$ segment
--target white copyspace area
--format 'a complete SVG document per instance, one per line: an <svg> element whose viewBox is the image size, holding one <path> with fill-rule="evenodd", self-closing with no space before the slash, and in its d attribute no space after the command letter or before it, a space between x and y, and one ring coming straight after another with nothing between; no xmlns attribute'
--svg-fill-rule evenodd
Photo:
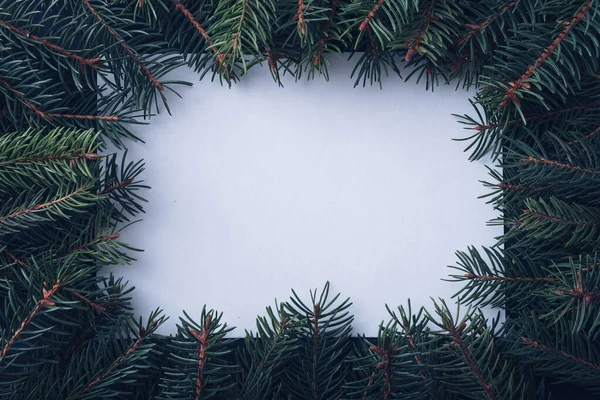
<svg viewBox="0 0 600 400"><path fill-rule="evenodd" d="M452 271L446 267L456 262L455 251L471 246L491 245L502 230L485 224L498 213L477 196L487 191L478 181L488 177L483 163L470 163L463 151L465 143L450 140L469 135L450 113L472 113L468 93L446 85L429 92L421 85L390 77L379 87L354 88L350 75L353 63L334 59L330 68L331 80L299 81L284 79L285 89L273 83L267 67L256 68L230 89L210 80L199 82L196 74L186 68L174 72L171 77L194 82L194 87L180 89L183 100L171 95L172 117L165 112L153 118L150 125L133 129L146 143L129 143L129 159L146 159L145 182L153 188L143 194L149 201L143 221L128 228L122 235L123 240L145 250L131 266L109 268L136 287L132 297L135 311L145 316L159 305L171 318L159 332L173 333L183 309L198 320L204 303L223 312L227 324L238 327L231 336L242 336L245 328L255 330L255 317L276 299L288 299L292 287L308 299L308 289L320 287L329 279L333 291L352 298L355 332L375 336L379 322L387 318L385 304L395 307L411 298L413 306L431 306L430 297L450 299L460 285L441 281Z"/></svg>

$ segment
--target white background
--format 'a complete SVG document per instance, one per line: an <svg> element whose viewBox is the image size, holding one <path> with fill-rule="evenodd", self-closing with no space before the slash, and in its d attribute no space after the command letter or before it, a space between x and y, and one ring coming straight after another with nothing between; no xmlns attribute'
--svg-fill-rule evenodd
<svg viewBox="0 0 600 400"><path fill-rule="evenodd" d="M498 213L477 197L487 191L478 181L488 177L483 164L468 162L464 142L451 141L473 132L463 130L451 113L473 113L468 97L472 94L447 86L426 92L424 86L391 77L384 81L384 87L354 88L349 76L353 65L344 61L332 62L330 82L285 80L285 89L274 84L267 68L257 68L230 89L208 80L200 82L190 69L174 72L173 78L196 82L193 88L180 89L183 99L172 96L170 105L174 115L160 114L148 125L134 130L147 144L130 144L130 158L146 160L145 182L153 188L144 194L149 201L143 221L125 230L122 240L145 250L131 266L110 268L118 276L124 275L135 287L133 305L144 316L159 305L172 317L160 332L174 333L182 308L198 320L203 305L222 311L228 324L239 328L231 335L242 336L244 329L255 329L255 317L276 299L288 299L292 288L308 297L308 291L331 280L332 290L352 298L355 332L375 336L379 322L387 318L385 304L395 307L411 298L413 306L431 306L430 297L450 299L460 284L440 281L453 271L446 267L456 262L455 250L465 250L468 245L491 245L502 228L485 226Z"/></svg>

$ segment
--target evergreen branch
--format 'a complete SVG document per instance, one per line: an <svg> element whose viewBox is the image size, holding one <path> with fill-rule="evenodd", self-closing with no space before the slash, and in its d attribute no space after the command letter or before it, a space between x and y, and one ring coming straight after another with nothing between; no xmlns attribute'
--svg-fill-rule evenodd
<svg viewBox="0 0 600 400"><path fill-rule="evenodd" d="M95 238L94 240L82 245L80 245L69 251L65 254L61 255L57 255L57 259L74 253L79 251L86 250L90 247L106 242L117 240L120 236L119 232L114 234L106 235Z"/></svg>
<svg viewBox="0 0 600 400"><path fill-rule="evenodd" d="M418 48L421 44L423 37L429 28L432 19L434 14L434 10L436 2L437 1L433 0L430 6L429 11L421 29L419 29L418 33L415 39L409 43L407 43L408 50L405 56L405 61L410 61L415 54L419 52Z"/></svg>
<svg viewBox="0 0 600 400"><path fill-rule="evenodd" d="M443 318L446 322L445 326L449 333L455 346L459 349L463 356L466 363L472 371L483 389L487 400L494 400L493 391L493 385L487 382L480 368L475 361L469 350L464 343L461 336L463 331L467 326L465 320L458 326L455 325L450 318Z"/></svg>
<svg viewBox="0 0 600 400"><path fill-rule="evenodd" d="M104 306L91 301L91 300L77 292L73 290L68 290L69 292L77 297L89 305L94 309L106 312L107 308Z"/></svg>
<svg viewBox="0 0 600 400"><path fill-rule="evenodd" d="M584 110L592 108L600 108L600 103L590 103L592 104L587 104L564 108L552 110L548 112L538 115L526 116L525 121L522 119L515 119L509 120L503 123L497 123L482 125L476 125L473 129L480 131L499 128L508 125L525 125L527 122L540 120L555 116L556 115L571 112L571 111Z"/></svg>
<svg viewBox="0 0 600 400"><path fill-rule="evenodd" d="M319 45L315 56L313 60L313 65L318 66L320 62L323 55L326 40L328 37L328 33L331 28L333 24L333 20L338 4L339 0L333 0L327 21L326 21L321 33L321 37L319 41Z"/></svg>
<svg viewBox="0 0 600 400"><path fill-rule="evenodd" d="M194 329L189 330L190 334L199 342L198 367L197 366L198 373L198 377L196 381L195 400L200 400L201 398L204 387L204 368L207 361L207 348L209 345L209 340L208 340L210 331L209 331L211 320L211 315L212 314L208 313L205 318L204 326L202 326L201 333Z"/></svg>
<svg viewBox="0 0 600 400"><path fill-rule="evenodd" d="M143 331L142 334L136 339L132 345L130 345L126 352L111 364L103 373L98 376L87 385L79 392L72 397L75 398L79 398L103 380L128 358L140 345L145 338Z"/></svg>
<svg viewBox="0 0 600 400"><path fill-rule="evenodd" d="M128 46L122 36L111 27L107 23L103 17L98 13L90 3L89 0L81 0L85 6L91 13L102 25L109 33L121 46L127 53L143 72L150 80L155 88L161 91L164 91L164 87L159 81L152 73L148 67L144 65L142 61L132 48Z"/></svg>
<svg viewBox="0 0 600 400"><path fill-rule="evenodd" d="M218 50L214 47L214 43L206 31L201 25L195 18L188 8L179 0L172 0L175 4L176 9L180 11L192 25L205 41L208 43L211 50L216 56L217 61L222 67L226 67L225 55L221 54L217 54Z"/></svg>
<svg viewBox="0 0 600 400"><path fill-rule="evenodd" d="M542 350L549 353L563 357L573 362L593 369L600 372L600 365L597 365L583 359L575 356L564 351L551 348L531 339L525 337L521 337L522 341L526 344L536 349Z"/></svg>
<svg viewBox="0 0 600 400"><path fill-rule="evenodd" d="M587 227L600 226L600 222L598 223L592 223L584 222L568 219L555 217L530 210L523 210L524 215L533 217L537 219L564 224L577 226L582 227Z"/></svg>
<svg viewBox="0 0 600 400"><path fill-rule="evenodd" d="M499 104L502 109L509 101L517 101L517 91L523 88L529 88L530 84L524 81L532 77L535 71L543 66L546 61L558 47L564 39L568 37L568 36L578 23L586 17L588 9L590 8L594 0L588 0L574 18L564 24L565 28L545 50L542 54L526 71L517 81L511 82L509 84L510 88L506 93L504 98Z"/></svg>
<svg viewBox="0 0 600 400"><path fill-rule="evenodd" d="M40 163L60 161L74 161L81 160L94 161L99 160L105 157L105 156L95 153L87 153L83 154L67 155L58 156L54 156L50 155L41 157L37 157L17 159L11 162L18 164L36 163ZM4 163L9 163L0 161L0 165Z"/></svg>
<svg viewBox="0 0 600 400"><path fill-rule="evenodd" d="M545 188L547 187L541 186L530 186L516 185L503 182L502 182L494 184L490 184L490 186L494 186L499 188L503 190L510 190L525 191L540 190Z"/></svg>
<svg viewBox="0 0 600 400"><path fill-rule="evenodd" d="M67 114L54 113L50 114L46 114L51 118L74 119L78 120L99 121L105 121L118 122L122 119L117 115L77 115Z"/></svg>
<svg viewBox="0 0 600 400"><path fill-rule="evenodd" d="M395 390L392 384L393 375L391 361L393 357L398 349L397 345L390 347L390 339L387 335L384 340L384 347L379 347L374 345L369 348L382 359L376 366L376 369L384 369L383 376L384 381L383 400L389 400L395 391Z"/></svg>
<svg viewBox="0 0 600 400"><path fill-rule="evenodd" d="M522 158L520 161L524 163L529 163L547 165L559 168L563 168L572 171L582 172L591 174L596 175L600 175L600 170L585 168L573 165L567 163L563 163L543 158L536 158L531 156L526 158Z"/></svg>
<svg viewBox="0 0 600 400"><path fill-rule="evenodd" d="M24 215L44 210L48 208L66 201L87 189L85 186L81 186L74 191L57 199L44 203L29 207L23 210L17 211L5 216L0 216L0 222L1 222Z"/></svg>
<svg viewBox="0 0 600 400"><path fill-rule="evenodd" d="M303 0L298 0L298 6L296 15L293 17L298 20L297 24L298 28L303 36L306 35L306 24L304 20L304 11L305 5Z"/></svg>
<svg viewBox="0 0 600 400"><path fill-rule="evenodd" d="M61 282L59 278L50 289L42 288L43 297L37 302L35 307L32 311L13 334L0 352L0 360L4 359L6 355L28 326L40 312L45 307L51 307L56 305L51 299L61 287ZM44 286L48 285L44 281Z"/></svg>
<svg viewBox="0 0 600 400"><path fill-rule="evenodd" d="M15 255L5 249L4 248L4 253L6 254L16 263L27 270L31 269L30 268L29 265L25 262L16 257Z"/></svg>
<svg viewBox="0 0 600 400"><path fill-rule="evenodd" d="M465 24L470 30L458 43L459 47L463 45L470 39L479 32L483 30L490 24L500 18L501 16L519 3L519 0L515 1L512 1L502 7L500 11L490 17L479 24Z"/></svg>
<svg viewBox="0 0 600 400"><path fill-rule="evenodd" d="M14 93L17 98L24 104L30 108L34 113L40 117L45 120L52 120L49 116L39 109L33 102L29 100L21 93L15 89L4 79L0 79L0 84L10 91L10 92Z"/></svg>
<svg viewBox="0 0 600 400"><path fill-rule="evenodd" d="M533 277L535 278L527 277L511 277L492 275L478 275L470 273L462 275L466 278L474 280L489 281L498 281L521 282L556 282L557 280L556 278L548 277Z"/></svg>
<svg viewBox="0 0 600 400"><path fill-rule="evenodd" d="M104 195L114 191L118 189L124 188L132 184L134 180L131 178L127 179L126 179L119 183L115 185L108 187L101 191L96 194L100 195Z"/></svg>
<svg viewBox="0 0 600 400"><path fill-rule="evenodd" d="M18 28L18 27L3 20L0 20L0 26L3 26L20 36L41 44L53 51L76 61L83 65L91 66L98 69L102 64L101 58L85 58L64 49L58 45L48 40L39 37L25 30Z"/></svg>
<svg viewBox="0 0 600 400"><path fill-rule="evenodd" d="M369 26L371 21L375 16L379 8L384 4L385 0L378 0L366 17L359 26L359 31L363 31Z"/></svg>

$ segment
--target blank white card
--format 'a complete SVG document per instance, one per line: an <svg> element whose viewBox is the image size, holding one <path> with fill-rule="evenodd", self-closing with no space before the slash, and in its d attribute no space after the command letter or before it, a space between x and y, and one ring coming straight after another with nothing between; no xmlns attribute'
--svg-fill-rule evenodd
<svg viewBox="0 0 600 400"><path fill-rule="evenodd" d="M109 269L135 286L133 305L144 316L159 305L171 318L160 331L172 334L183 309L199 321L203 304L223 312L228 325L238 327L231 336L243 336L244 329L255 329L255 317L276 299L287 300L293 288L308 299L308 291L330 281L333 290L353 299L354 332L375 336L379 322L387 318L385 303L393 307L411 300L413 306L431 306L430 297L450 299L461 284L440 281L453 271L446 267L456 263L455 251L471 245L492 245L502 228L485 226L487 221L498 216L493 207L477 197L487 192L479 181L488 177L483 162L468 162L464 143L451 140L469 135L451 114L473 114L468 93L447 85L428 92L424 86L390 77L380 86L353 88L352 63L334 60L330 68L331 80L295 81L289 76L282 89L273 82L267 67L254 69L230 89L208 79L199 83L197 75L186 68L172 73L173 78L195 82L193 87L178 90L184 99L171 96L172 117L165 112L151 119L151 124L134 130L146 143L128 143L130 160L145 159L144 181L153 188L143 194L149 201L143 221L128 228L122 236L123 240L144 250L133 264Z"/></svg>

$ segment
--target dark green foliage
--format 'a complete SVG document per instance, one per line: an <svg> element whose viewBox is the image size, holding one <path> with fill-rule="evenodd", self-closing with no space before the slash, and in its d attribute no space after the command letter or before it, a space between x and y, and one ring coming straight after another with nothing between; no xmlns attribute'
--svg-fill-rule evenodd
<svg viewBox="0 0 600 400"><path fill-rule="evenodd" d="M314 399L546 399L600 394L598 245L600 241L600 94L599 63L600 6L598 0L455 0L0 0L0 389L1 399ZM379 329L378 338L351 338L351 302L329 294L329 284L305 301L294 292L291 299L269 308L241 343L227 338L226 316L205 309L196 322L186 314L173 337L155 333L164 318L157 310L142 324L130 311L130 287L114 276L103 277L102 266L131 262L133 248L120 241L120 231L143 213L143 162L102 152L108 140L121 148L136 139L127 126L147 122L154 112L169 111L164 93L186 83L169 81L168 72L186 63L200 75L232 85L257 64L267 67L278 84L285 73L299 79L329 76L328 58L348 55L354 61L354 84L381 84L387 74L426 82L429 89L445 83L476 89L473 114L459 119L473 134L465 139L471 160L490 155L499 165L490 171L485 197L500 216L489 223L504 225L505 233L491 249L461 251L451 279L463 283L456 296L469 310L452 314L443 300L434 303L432 312L399 307ZM485 320L478 308L489 305L506 309L506 323Z"/></svg>

